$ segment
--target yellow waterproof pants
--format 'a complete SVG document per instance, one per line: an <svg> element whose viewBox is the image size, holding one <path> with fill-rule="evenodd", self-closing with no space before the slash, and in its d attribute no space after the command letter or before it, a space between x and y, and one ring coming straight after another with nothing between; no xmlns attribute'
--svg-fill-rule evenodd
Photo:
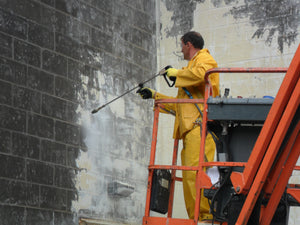
<svg viewBox="0 0 300 225"><path fill-rule="evenodd" d="M198 126L193 129L187 133L183 139L183 148L181 154L182 166L198 166L199 159L200 143L201 139L200 134L200 127ZM196 171L182 171L183 181L183 187L185 203L187 212L190 219L194 219L194 215L196 194L196 189L195 185L196 177ZM204 197L202 189L201 195L200 208L199 221L203 220L212 219L212 214L209 213L209 208L208 199ZM211 135L209 133L206 138L205 147L205 156L208 161L213 161L214 157L215 149L215 144Z"/></svg>

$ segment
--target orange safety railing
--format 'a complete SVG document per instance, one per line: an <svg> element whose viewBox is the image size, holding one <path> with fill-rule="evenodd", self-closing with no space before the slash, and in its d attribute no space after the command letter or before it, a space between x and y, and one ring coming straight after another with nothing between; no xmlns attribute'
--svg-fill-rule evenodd
<svg viewBox="0 0 300 225"><path fill-rule="evenodd" d="M246 225L260 192L264 189L265 193L270 194L269 204L261 212L261 217L260 224L266 225L270 223L284 190L287 186L289 177L294 169L300 170L300 166L295 166L300 152L300 139L299 135L300 123L298 122L289 138L289 141L277 161L276 166L272 167L272 165L291 122L299 106L300 98L299 92L300 88L299 73L300 75L300 48L299 46L289 68L217 68L207 71L205 78L206 87L204 99L172 99L156 100L155 105L151 148L147 192L145 210L145 215L143 219L143 225L196 225L198 222L201 192L201 189L208 189L212 187L210 179L202 169L209 166L244 167L243 173L233 172L230 179L237 194L248 194L236 224L241 225ZM207 131L207 114L208 108L207 101L211 94L211 86L208 79L210 74L215 72L222 73L286 73L285 77L264 124L249 158L247 162L205 162L204 157L205 147L205 139ZM159 109L165 103L171 103L184 104L191 103L204 104L202 123L202 132L199 160L199 166L177 166L178 142L177 138L174 142L172 165L155 165L155 159L157 139L159 115ZM175 181L181 181L181 178L176 177L176 170L190 170L197 171L196 184L196 197L194 219L180 219L172 217L174 195ZM150 204L153 173L154 169L164 169L171 170L171 183L168 212L167 217L150 217ZM286 192L290 194L300 203L300 190L298 185L291 185Z"/></svg>

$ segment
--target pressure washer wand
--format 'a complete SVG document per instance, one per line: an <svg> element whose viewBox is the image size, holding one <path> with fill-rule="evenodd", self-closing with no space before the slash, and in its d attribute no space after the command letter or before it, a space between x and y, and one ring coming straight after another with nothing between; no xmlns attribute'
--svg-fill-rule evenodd
<svg viewBox="0 0 300 225"><path fill-rule="evenodd" d="M143 88L143 85L148 82L152 80L158 76L160 75L164 75L166 81L167 81L166 76L166 70L172 67L170 66L168 66L164 68L157 74L145 81L140 83L136 86L129 90L117 97L97 108L92 111L92 114L94 114L96 113L103 108L108 105L117 100L125 95L138 88ZM167 82L169 85L171 87L169 83ZM175 84L175 81L174 82Z"/></svg>
<svg viewBox="0 0 300 225"><path fill-rule="evenodd" d="M120 98L129 93L135 89L139 87L140 86L137 86L127 91L121 95L110 101L105 104L104 104L96 109L95 108L92 112L92 114L98 113L97 112L106 106L110 104Z"/></svg>

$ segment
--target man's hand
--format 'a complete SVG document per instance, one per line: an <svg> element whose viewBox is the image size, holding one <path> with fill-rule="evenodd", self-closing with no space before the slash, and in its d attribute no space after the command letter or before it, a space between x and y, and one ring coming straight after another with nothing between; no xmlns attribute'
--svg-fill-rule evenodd
<svg viewBox="0 0 300 225"><path fill-rule="evenodd" d="M170 68L166 70L167 75L171 81L175 81L178 73L178 70L174 68Z"/></svg>
<svg viewBox="0 0 300 225"><path fill-rule="evenodd" d="M154 98L156 91L152 89L145 87L138 89L136 93L139 93L143 99L147 99Z"/></svg>

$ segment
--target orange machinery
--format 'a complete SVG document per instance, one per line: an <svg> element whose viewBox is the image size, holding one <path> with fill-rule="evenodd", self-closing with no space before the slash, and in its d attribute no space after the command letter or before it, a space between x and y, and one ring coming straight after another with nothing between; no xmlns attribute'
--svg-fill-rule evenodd
<svg viewBox="0 0 300 225"><path fill-rule="evenodd" d="M299 79L300 69L300 44L288 68L217 68L207 71L205 77L206 87L204 99L173 99L159 100L155 101L155 105L151 151L150 157L148 183L145 210L145 214L143 218L143 225L194 225L198 224L200 193L201 189L208 190L215 190L216 193L219 188L212 184L210 179L203 170L204 167L217 166L221 171L224 167L228 173L230 170L228 182L231 186L232 193L229 194L236 198L242 197L243 201L237 214L236 218L232 218L233 211L230 215L225 215L221 223L242 225L250 224L251 217L257 217L257 224L266 225L271 224L274 214L283 198L287 201L287 198L292 199L295 205L300 205L300 184L288 184L289 179L293 171L300 169L296 164L300 153L300 124L299 120L300 114L299 108L300 96L300 83ZM209 116L210 86L208 78L210 74L215 72L224 73L286 73L277 95L273 102L262 126L246 161L228 161L204 162L204 156L205 137L210 121ZM181 104L194 103L200 103L204 104L202 128L202 136L200 150L199 164L197 167L177 166L178 140L174 140L173 160L171 165L155 165L155 158L157 138L159 114L159 107L163 107L162 103L174 103ZM194 219L181 219L172 217L175 182L183 180L176 176L176 170L192 170L197 172L196 187L197 192ZM153 174L155 170L171 170L171 176L169 190L169 199L167 216L161 217L156 217L150 216L150 205ZM240 170L234 168L244 168ZM286 224L282 222L277 224Z"/></svg>

